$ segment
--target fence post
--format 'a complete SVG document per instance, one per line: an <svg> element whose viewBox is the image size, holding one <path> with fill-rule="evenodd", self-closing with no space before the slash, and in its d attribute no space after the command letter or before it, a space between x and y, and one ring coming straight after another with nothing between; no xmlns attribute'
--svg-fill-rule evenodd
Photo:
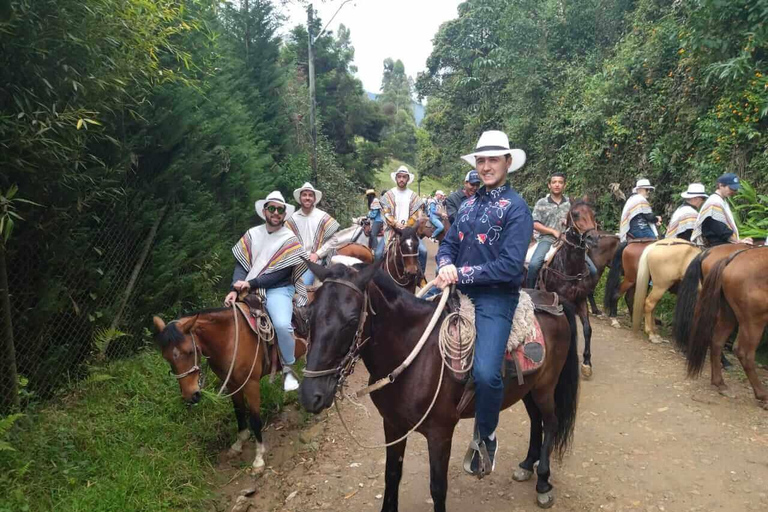
<svg viewBox="0 0 768 512"><path fill-rule="evenodd" d="M4 414L18 410L20 406L18 390L18 383L15 350L10 302L10 293L8 281L5 244L0 238L0 315L2 327L0 334L2 338L2 357L0 357L0 413Z"/></svg>

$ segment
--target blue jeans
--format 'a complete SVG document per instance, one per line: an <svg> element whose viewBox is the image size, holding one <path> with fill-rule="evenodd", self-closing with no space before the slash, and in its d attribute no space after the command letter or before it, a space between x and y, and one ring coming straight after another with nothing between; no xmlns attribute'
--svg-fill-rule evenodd
<svg viewBox="0 0 768 512"><path fill-rule="evenodd" d="M440 233L444 230L444 226L437 214L430 214L429 219L435 228L432 234L432 238L437 238Z"/></svg>
<svg viewBox="0 0 768 512"><path fill-rule="evenodd" d="M496 431L503 398L502 366L513 319L519 298L519 292L512 292L505 290L472 287L464 290L475 306L476 337L473 372L476 391L475 402L476 406L475 423L481 438L486 438Z"/></svg>
<svg viewBox="0 0 768 512"><path fill-rule="evenodd" d="M302 280L304 284L309 287L313 285L315 281L315 277L313 273L308 269L302 276Z"/></svg>
<svg viewBox="0 0 768 512"><path fill-rule="evenodd" d="M526 287L532 289L536 287L538 275L544 263L545 258L553 243L548 240L541 240L533 254L529 263L526 283ZM585 256L586 264L590 275L594 277L597 273L597 269L587 253Z"/></svg>
<svg viewBox="0 0 768 512"><path fill-rule="evenodd" d="M293 312L293 298L295 291L294 285L270 289L266 290L266 308L275 330L282 360L285 365L291 365L295 363L295 340L293 336L292 318Z"/></svg>

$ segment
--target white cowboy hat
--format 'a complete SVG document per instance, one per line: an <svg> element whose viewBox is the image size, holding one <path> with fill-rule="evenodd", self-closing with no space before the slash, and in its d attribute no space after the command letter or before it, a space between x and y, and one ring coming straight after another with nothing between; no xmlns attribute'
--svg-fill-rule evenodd
<svg viewBox="0 0 768 512"><path fill-rule="evenodd" d="M380 199L376 198L372 200L370 207L370 209L381 209L381 205L379 200Z"/></svg>
<svg viewBox="0 0 768 512"><path fill-rule="evenodd" d="M314 188L313 185L306 181L300 188L294 190L293 195L296 202L300 204L301 203L300 198L302 191L312 191L315 195L315 205L319 203L322 200L323 194L322 192Z"/></svg>
<svg viewBox="0 0 768 512"><path fill-rule="evenodd" d="M440 195L445 195L443 191L442 190L438 190L435 192L435 196Z"/></svg>
<svg viewBox="0 0 768 512"><path fill-rule="evenodd" d="M526 161L526 153L521 149L510 149L508 137L505 133L497 130L483 132L478 141L476 147L475 152L460 157L465 161L476 168L476 156L494 156L511 155L512 162L507 172L511 173L523 167Z"/></svg>
<svg viewBox="0 0 768 512"><path fill-rule="evenodd" d="M403 173L408 174L409 178L408 184L412 183L415 179L415 175L410 172L408 168L404 165L402 165L394 172L390 174L391 178L396 184L397 182L396 178L398 174L402 174Z"/></svg>
<svg viewBox="0 0 768 512"><path fill-rule="evenodd" d="M655 187L651 185L649 180L647 179L641 179L637 180L636 185L633 189L632 193L637 193L638 189L642 189L655 190Z"/></svg>
<svg viewBox="0 0 768 512"><path fill-rule="evenodd" d="M705 190L705 186L700 183L690 183L686 192L681 193L681 197L686 199L690 198L699 197L707 198L708 196Z"/></svg>
<svg viewBox="0 0 768 512"><path fill-rule="evenodd" d="M256 201L255 204L255 208L257 213L262 220L266 220L263 210L267 203L276 203L284 205L286 209L285 219L289 218L295 211L295 207L287 203L286 202L282 194L278 191L273 191L267 195L265 199Z"/></svg>

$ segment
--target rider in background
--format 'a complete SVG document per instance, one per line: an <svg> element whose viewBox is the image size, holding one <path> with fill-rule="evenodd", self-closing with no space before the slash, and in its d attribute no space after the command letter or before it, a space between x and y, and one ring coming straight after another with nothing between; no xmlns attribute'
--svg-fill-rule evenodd
<svg viewBox="0 0 768 512"><path fill-rule="evenodd" d="M672 216L666 233L665 238L676 238L691 241L691 239L698 216L698 211L707 197L704 185L700 183L691 183L686 191L680 194L684 201L675 211Z"/></svg>
<svg viewBox="0 0 768 512"><path fill-rule="evenodd" d="M416 223L420 210L423 205L422 199L407 186L416 178L405 166L400 166L395 172L390 175L396 186L384 193L381 199L381 205L385 223L384 236L376 250L376 259L380 260L384 253L385 247L395 235L395 226L399 229L407 227L413 227ZM427 250L423 243L420 239L418 249L418 257L422 272L426 271Z"/></svg>
<svg viewBox="0 0 768 512"><path fill-rule="evenodd" d="M266 223L249 229L232 249L235 260L232 289L223 301L228 308L235 302L240 291L256 292L262 298L275 330L284 373L284 391L298 390L299 383L293 368L295 361L295 344L292 323L294 293L297 297L296 306L304 306L307 302L306 290L302 277L307 269L304 259L307 255L295 234L284 225L285 218L293 214L295 207L287 204L279 191L273 191L263 200L257 201L255 205L257 213Z"/></svg>
<svg viewBox="0 0 768 512"><path fill-rule="evenodd" d="M378 243L378 238L381 234L383 226L383 217L381 211L381 205L378 198L374 198L370 203L369 210L367 217L370 220L372 224L369 237L369 249L376 250Z"/></svg>
<svg viewBox="0 0 768 512"><path fill-rule="evenodd" d="M452 224L456 222L456 215L462 203L467 199L475 194L480 184L482 183L476 170L473 169L466 174L463 187L459 190L455 191L448 196L445 201L445 206L449 221Z"/></svg>
<svg viewBox="0 0 768 512"><path fill-rule="evenodd" d="M538 243L529 263L526 288L535 288L539 273L544 263L547 254L553 245L561 236L561 231L566 225L568 213L571 207L570 199L564 195L566 184L566 176L560 172L551 173L547 186L550 192L547 196L538 200L535 205L532 216L534 221L533 228L539 234ZM589 272L594 276L597 272L596 268L587 254L586 261Z"/></svg>
<svg viewBox="0 0 768 512"><path fill-rule="evenodd" d="M717 189L703 204L696 221L691 241L700 245L710 247L730 243L740 243L753 244L752 238L740 239L737 225L726 199L737 194L741 187L738 177L732 173L727 173L720 176L717 181Z"/></svg>
<svg viewBox="0 0 768 512"><path fill-rule="evenodd" d="M655 215L648 200L650 194L655 188L650 183L648 179L639 179L636 183L633 193L625 204L622 213L620 227L620 238L621 242L626 243L628 239L657 239L658 235L657 227L661 222L661 217Z"/></svg>
<svg viewBox="0 0 768 512"><path fill-rule="evenodd" d="M367 217L362 217L358 219L352 219L355 221L354 225L338 231L332 236L330 240L323 245L317 252L318 257L322 259L330 255L332 251L335 251L349 244L359 244L364 245L371 233L371 220Z"/></svg>
<svg viewBox="0 0 768 512"><path fill-rule="evenodd" d="M443 233L444 226L440 218L440 214L441 204L445 197L445 196L442 190L436 190L434 198L428 201L428 213L429 219L435 229L432 234L432 239L436 240L439 234Z"/></svg>
<svg viewBox="0 0 768 512"><path fill-rule="evenodd" d="M507 135L499 131L487 131L482 134L473 153L461 158L475 166L484 185L474 195L463 202L452 225L439 248L437 256L438 268L437 287L442 288L457 283L459 289L471 299L475 307L476 337L473 372L476 391L475 440L472 445L475 450L471 463L472 473L483 477L483 466L489 473L493 469L498 448L496 432L503 395L502 366L523 279L524 261L533 230L533 222L530 210L524 201L507 182L508 174L520 168L525 162L525 152L519 149L510 149Z"/></svg>

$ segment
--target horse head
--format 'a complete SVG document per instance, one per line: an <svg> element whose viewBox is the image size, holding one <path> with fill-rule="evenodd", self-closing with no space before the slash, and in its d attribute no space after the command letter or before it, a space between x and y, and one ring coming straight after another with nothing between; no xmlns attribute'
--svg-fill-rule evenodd
<svg viewBox="0 0 768 512"><path fill-rule="evenodd" d="M155 328L155 339L164 358L171 366L171 374L178 380L182 396L186 403L191 405L199 403L201 396L201 373L202 353L200 347L191 331L197 320L197 316L184 318L171 322L166 325L160 317L156 316L152 320Z"/></svg>
<svg viewBox="0 0 768 512"><path fill-rule="evenodd" d="M324 282L317 290L313 304L310 320L311 343L303 379L299 392L300 403L308 412L317 413L331 406L346 363L350 361L351 354L358 349L362 342L363 326L368 305L366 287L379 267L372 265L352 268L337 264L328 268L309 262L309 269Z"/></svg>
<svg viewBox="0 0 768 512"><path fill-rule="evenodd" d="M594 212L591 206L585 200L578 200L572 204L568 214L566 225L566 239L572 238L571 242L579 246L592 248L596 247L599 240L599 234L597 231L597 225Z"/></svg>
<svg viewBox="0 0 768 512"><path fill-rule="evenodd" d="M400 257L401 255L403 267L405 274L411 277L416 277L420 275L420 268L418 258L419 240L419 236L416 229L412 227L406 227L398 232L396 242Z"/></svg>

